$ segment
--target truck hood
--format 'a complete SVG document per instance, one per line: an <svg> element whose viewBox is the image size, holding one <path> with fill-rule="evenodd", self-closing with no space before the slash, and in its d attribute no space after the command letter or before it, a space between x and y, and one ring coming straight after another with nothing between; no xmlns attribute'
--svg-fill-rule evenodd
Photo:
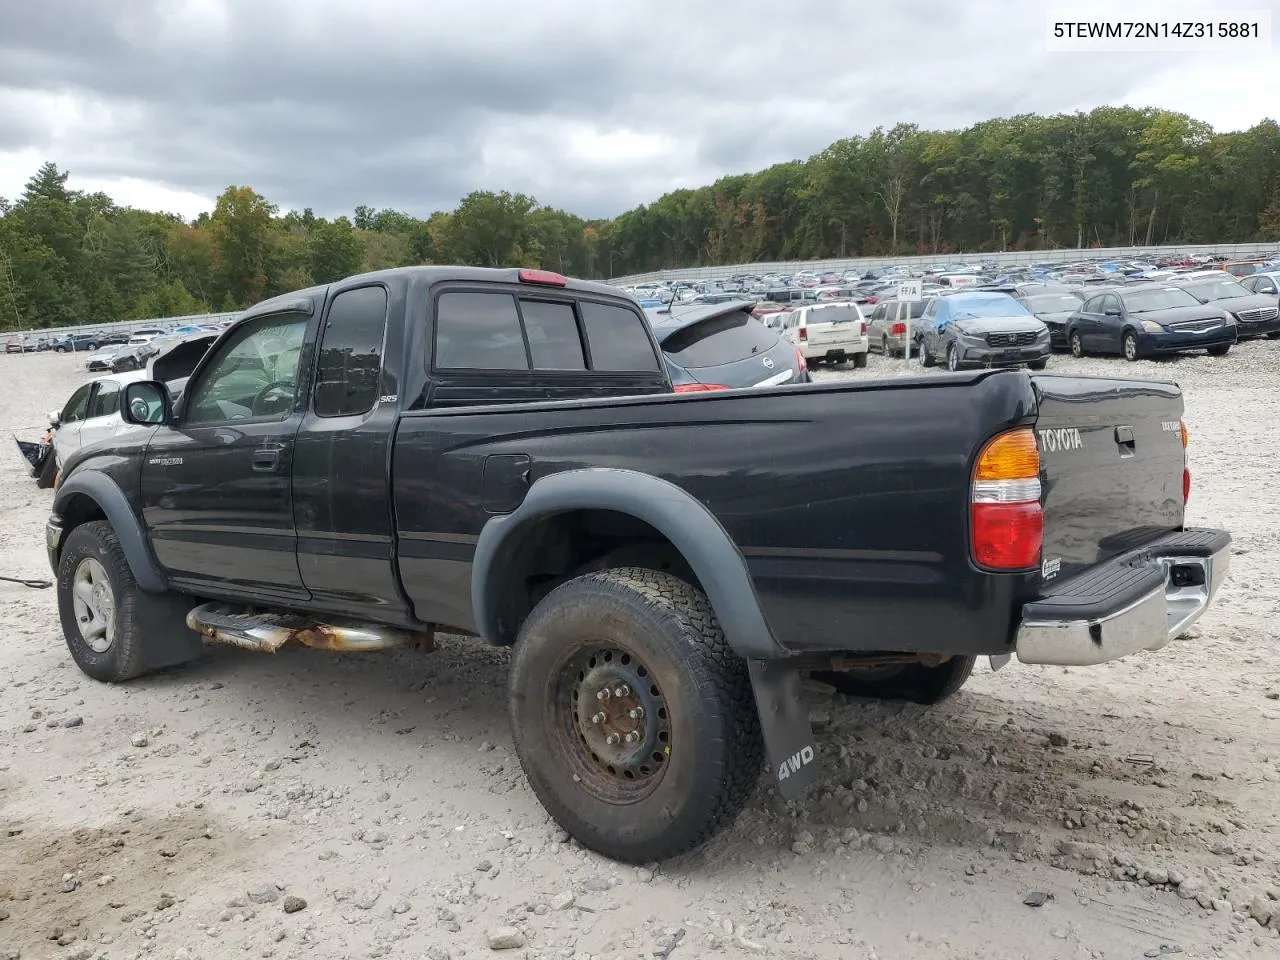
<svg viewBox="0 0 1280 960"><path fill-rule="evenodd" d="M978 336L995 333L1039 332L1044 326L1042 322L1033 316L1013 316L1009 317L991 317L962 319L954 322L954 327L961 332Z"/></svg>

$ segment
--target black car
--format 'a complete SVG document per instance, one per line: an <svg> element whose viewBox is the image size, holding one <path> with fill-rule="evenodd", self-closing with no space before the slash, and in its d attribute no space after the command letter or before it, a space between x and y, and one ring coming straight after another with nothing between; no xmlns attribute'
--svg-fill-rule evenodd
<svg viewBox="0 0 1280 960"><path fill-rule="evenodd" d="M1235 318L1216 306L1203 304L1181 287L1145 283L1094 292L1066 322L1066 334L1072 355L1078 357L1091 353L1120 354L1130 361L1146 357L1204 349L1214 356L1225 356L1237 339Z"/></svg>
<svg viewBox="0 0 1280 960"><path fill-rule="evenodd" d="M1036 285L1019 285L1013 296L1046 325L1050 334L1051 347L1055 350L1067 350L1066 321L1080 308L1085 296L1075 288L1064 286Z"/></svg>
<svg viewBox="0 0 1280 960"><path fill-rule="evenodd" d="M795 346L751 315L752 303L737 302L677 307L673 310L646 310L653 330L666 359L669 373L676 392L691 392L810 382L806 361Z"/></svg>
<svg viewBox="0 0 1280 960"><path fill-rule="evenodd" d="M1275 297L1251 290L1226 272L1221 278L1199 278L1179 285L1199 302L1228 312L1235 318L1239 340L1265 336L1273 338L1280 336L1280 308Z"/></svg>

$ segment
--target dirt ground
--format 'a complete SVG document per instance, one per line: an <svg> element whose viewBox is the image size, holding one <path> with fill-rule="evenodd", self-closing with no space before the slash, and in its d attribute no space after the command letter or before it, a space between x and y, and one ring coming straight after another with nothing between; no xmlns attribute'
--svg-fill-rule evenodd
<svg viewBox="0 0 1280 960"><path fill-rule="evenodd" d="M615 865L568 843L536 802L511 751L504 701L506 653L454 639L433 655L334 656L303 650L268 656L220 648L196 664L120 687L95 684L73 667L61 638L53 592L0 583L0 960L7 958L455 958L500 955L533 958L750 957L918 960L1280 956L1280 496L1280 341L1241 345L1225 360L1194 357L1163 363L1054 359L1052 370L1175 378L1185 387L1194 479L1189 522L1227 526L1235 536L1232 576L1192 639L1102 668L981 667L958 697L937 708L852 701L814 691L814 717L827 774L823 788L802 805L787 806L762 782L743 816L709 846L676 862L639 869ZM31 438L85 376L82 357L0 356L0 424ZM14 448L0 459L0 576L47 577L42 530L51 495L35 488ZM903 363L874 357L864 376L903 374Z"/></svg>

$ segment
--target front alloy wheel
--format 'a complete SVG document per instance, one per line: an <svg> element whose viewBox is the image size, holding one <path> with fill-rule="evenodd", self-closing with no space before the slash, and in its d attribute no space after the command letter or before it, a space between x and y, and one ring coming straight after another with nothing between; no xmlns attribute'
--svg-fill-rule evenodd
<svg viewBox="0 0 1280 960"><path fill-rule="evenodd" d="M1123 354L1127 361L1132 362L1139 360L1139 352L1136 337L1132 332L1125 332L1122 342Z"/></svg>
<svg viewBox="0 0 1280 960"><path fill-rule="evenodd" d="M948 345L947 354L947 367L949 371L958 371L960 367L960 363L958 349L954 341Z"/></svg>

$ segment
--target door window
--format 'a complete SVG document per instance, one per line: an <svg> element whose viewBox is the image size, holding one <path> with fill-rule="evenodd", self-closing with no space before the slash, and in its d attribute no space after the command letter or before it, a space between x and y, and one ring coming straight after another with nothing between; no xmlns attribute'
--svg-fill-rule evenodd
<svg viewBox="0 0 1280 960"><path fill-rule="evenodd" d="M388 302L387 293L380 285L342 291L332 300L320 344L313 408L318 416L329 417L364 415L373 409L379 396Z"/></svg>
<svg viewBox="0 0 1280 960"><path fill-rule="evenodd" d="M187 424L213 423L254 419L282 419L293 407L296 396L300 355L308 318L299 313L284 313L253 320L235 329L230 338L200 377L191 394L185 417Z"/></svg>
<svg viewBox="0 0 1280 960"><path fill-rule="evenodd" d="M87 418L91 419L109 416L118 412L120 397L120 385L113 381L99 381L89 407Z"/></svg>
<svg viewBox="0 0 1280 960"><path fill-rule="evenodd" d="M81 387L74 392L65 405L59 417L61 424L65 425L83 420L86 414L90 395L93 384L88 384Z"/></svg>
<svg viewBox="0 0 1280 960"><path fill-rule="evenodd" d="M1118 297L1114 295L1108 295L1103 298L1102 312L1113 311L1117 313L1121 312L1120 302Z"/></svg>
<svg viewBox="0 0 1280 960"><path fill-rule="evenodd" d="M1102 301L1106 298L1102 297L1093 297L1086 301L1079 309L1082 313L1098 314L1102 312Z"/></svg>

